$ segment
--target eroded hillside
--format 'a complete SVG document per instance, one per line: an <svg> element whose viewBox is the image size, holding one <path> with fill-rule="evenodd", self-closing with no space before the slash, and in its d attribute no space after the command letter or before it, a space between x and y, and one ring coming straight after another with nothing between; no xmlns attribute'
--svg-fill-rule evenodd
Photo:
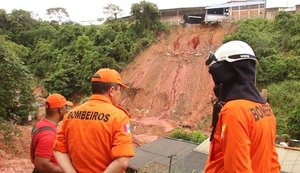
<svg viewBox="0 0 300 173"><path fill-rule="evenodd" d="M179 26L172 28L169 35L164 35L157 39L157 42L147 49L142 52L123 70L122 75L126 83L130 88L123 95L121 105L128 109L132 115L132 119L136 129L134 130L135 138L143 142L147 142L152 140L177 126L182 126L195 129L203 118L211 114L212 109L211 105L213 98L213 94L212 90L213 84L207 68L204 63L210 50L215 50L222 42L225 35L231 32L235 29L230 25L225 26L217 25L189 25L185 26Z"/></svg>
<svg viewBox="0 0 300 173"><path fill-rule="evenodd" d="M142 52L123 70L122 75L126 83L130 88L123 95L120 104L128 109L132 115L132 124L136 127L133 131L135 143L139 145L152 141L178 126L195 129L206 116L210 114L212 110L211 103L213 99L212 89L213 85L212 81L204 64L206 58L209 50L215 50L222 42L224 35L233 31L234 27L229 26L208 26L190 25L185 27L181 26L172 28L169 35L163 35L150 47ZM18 127L22 132L21 136L14 135L13 144L7 145L0 143L0 172L32 172L33 166L29 160L30 133L32 125ZM17 148L9 148L14 145ZM207 122L207 127L211 123Z"/></svg>

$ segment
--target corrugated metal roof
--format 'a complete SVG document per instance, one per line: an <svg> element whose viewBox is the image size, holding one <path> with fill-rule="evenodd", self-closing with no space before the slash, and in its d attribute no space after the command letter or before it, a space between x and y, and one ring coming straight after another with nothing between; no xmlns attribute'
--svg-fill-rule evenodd
<svg viewBox="0 0 300 173"><path fill-rule="evenodd" d="M176 171L183 172L190 172L194 171L199 172L203 170L207 159L207 154L205 154L193 151L198 145L198 144L186 141L165 137L163 137L153 142L137 148L135 150L135 157L131 158L129 164L129 168L136 170L140 170L147 169L147 171L153 172L157 171L161 173L167 172L170 160L169 156L174 155L172 158L172 172Z"/></svg>
<svg viewBox="0 0 300 173"><path fill-rule="evenodd" d="M135 157L131 158L129 164L129 168L137 170L146 170L149 172L154 172L167 173L170 159L168 156L175 155L172 159L172 172L187 172L189 173L194 171L198 172L202 172L204 169L206 161L208 157L210 143L209 138L199 145L195 143L166 137L163 137L153 142L140 147L135 149ZM300 173L300 149L292 149L288 147L281 147L277 146L276 149L279 157L279 161L281 166L281 173Z"/></svg>
<svg viewBox="0 0 300 173"><path fill-rule="evenodd" d="M241 1L239 2L231 2L220 4L218 4L206 7L205 9L212 9L223 8L236 7L243 6L252 5L265 4L265 2L263 1L244 1L246 2Z"/></svg>

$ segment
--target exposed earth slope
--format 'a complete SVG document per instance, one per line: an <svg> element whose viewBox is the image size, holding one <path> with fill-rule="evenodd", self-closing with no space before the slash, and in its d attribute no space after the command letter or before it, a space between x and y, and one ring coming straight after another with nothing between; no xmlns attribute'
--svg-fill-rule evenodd
<svg viewBox="0 0 300 173"><path fill-rule="evenodd" d="M142 143L151 141L178 126L189 127L187 128L195 129L204 117L211 114L212 109L211 105L213 98L213 83L205 65L205 61L209 51L212 51L222 44L223 37L235 28L230 25L226 26L216 25L188 25L184 26L177 26L171 29L170 35L164 35L157 39L156 43L151 46L142 52L123 70L122 75L126 83L130 88L124 94L121 103L121 105L128 109L132 116L133 124L136 128L133 132L137 140Z"/></svg>

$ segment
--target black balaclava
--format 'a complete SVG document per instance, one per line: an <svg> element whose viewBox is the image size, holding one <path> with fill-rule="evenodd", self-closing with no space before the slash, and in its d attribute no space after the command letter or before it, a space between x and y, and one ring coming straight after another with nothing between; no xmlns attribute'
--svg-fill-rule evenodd
<svg viewBox="0 0 300 173"><path fill-rule="evenodd" d="M224 61L216 63L210 66L209 72L212 76L214 83L215 83L214 92L217 98L221 101L226 103L231 100L244 99L260 103L266 103L265 99L261 97L258 91L254 85L255 81L256 73L255 61L251 60L240 60L235 62L231 62Z"/></svg>
<svg viewBox="0 0 300 173"><path fill-rule="evenodd" d="M214 137L214 134L219 117L219 113L221 110L223 105L227 102L231 100L242 99L249 100L255 102L262 103L266 103L265 99L261 97L258 91L254 85L256 76L255 65L256 65L254 60L241 60L234 62L230 62L232 63L226 61L218 62L214 64L209 67L209 72L212 76L214 83L215 83L214 92L217 98L213 106L212 126L212 130L210 138L210 141L212 141Z"/></svg>

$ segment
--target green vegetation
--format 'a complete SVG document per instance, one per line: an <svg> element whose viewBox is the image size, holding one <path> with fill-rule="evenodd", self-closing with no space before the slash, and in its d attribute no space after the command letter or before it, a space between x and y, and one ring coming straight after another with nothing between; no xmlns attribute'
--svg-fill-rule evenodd
<svg viewBox="0 0 300 173"><path fill-rule="evenodd" d="M12 141L14 136L18 136L22 135L22 131L20 129L19 130L15 124L12 124L8 121L4 121L1 117L0 119L0 134L3 134L0 136L3 136L3 139L0 138L0 140L5 141L3 142L7 145L6 146L13 148L14 146L13 144L12 146Z"/></svg>
<svg viewBox="0 0 300 173"><path fill-rule="evenodd" d="M292 14L285 12L281 12L277 15L275 20L258 19L242 21L238 23L237 31L233 34L225 38L225 42L231 40L240 39L249 43L253 48L259 61L257 79L258 88L268 88L268 93L269 101L272 107L277 120L277 134L287 134L294 138L300 139L300 78L300 14Z"/></svg>
<svg viewBox="0 0 300 173"><path fill-rule="evenodd" d="M288 134L293 138L295 138L300 139L300 86L300 82L299 80L297 81L287 81L281 82L277 84L273 84L268 87L269 95L270 102L273 107L273 110L276 116L277 120L277 133L280 134L284 134L284 133Z"/></svg>
<svg viewBox="0 0 300 173"><path fill-rule="evenodd" d="M140 3L136 3L132 5L131 12L132 15L139 25L139 27L146 28L148 29L151 28L153 29L157 27L157 24L159 24L160 13L156 4L150 3L152 2L141 1Z"/></svg>
<svg viewBox="0 0 300 173"><path fill-rule="evenodd" d="M33 93L32 89L35 84L40 83L51 93L56 92L60 93L68 97L75 94L86 95L90 94L90 79L94 72L100 68L104 68L108 67L120 70L127 64L141 51L146 48L154 42L158 33L163 31L167 28L158 20L160 15L157 6L153 3L143 2L132 5L132 12L133 16L131 20L112 19L101 25L84 26L71 22L64 22L63 17L68 15L64 8L60 8L48 9L49 15L53 15L60 21L55 21L47 22L34 19L29 12L22 10L14 10L8 15L5 10L0 10L0 66L2 73L0 88L0 117L7 119L10 115L15 114L21 116L26 116L32 107L33 97ZM146 15L150 19L146 21L138 19L140 15ZM137 7L147 9L144 12L136 13Z"/></svg>
<svg viewBox="0 0 300 173"><path fill-rule="evenodd" d="M201 131L196 130L189 132L186 131L182 128L177 128L171 132L169 136L173 138L180 139L184 140L198 143L201 143L208 137L206 136L200 132Z"/></svg>
<svg viewBox="0 0 300 173"><path fill-rule="evenodd" d="M0 106L0 115L6 115L14 113L23 116L27 114L31 109L32 93L33 93L32 88L32 77L24 63L22 59L28 55L29 50L25 47L17 44L11 41L6 37L0 34L0 65L1 73L0 96L1 103Z"/></svg>

